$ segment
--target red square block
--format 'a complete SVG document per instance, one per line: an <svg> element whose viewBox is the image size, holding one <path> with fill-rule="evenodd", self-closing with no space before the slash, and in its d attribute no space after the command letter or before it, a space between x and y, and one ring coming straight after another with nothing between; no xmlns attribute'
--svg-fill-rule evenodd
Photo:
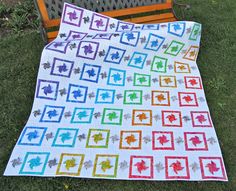
<svg viewBox="0 0 236 191"><path fill-rule="evenodd" d="M198 107L197 96L196 98L196 93L192 92L178 92L179 102L180 107L190 106L193 107Z"/></svg>
<svg viewBox="0 0 236 191"><path fill-rule="evenodd" d="M212 127L212 123L211 121L209 112L205 111L191 111L192 125L194 127Z"/></svg>
<svg viewBox="0 0 236 191"><path fill-rule="evenodd" d="M153 131L152 134L152 146L153 150L174 150L174 139L173 132L169 131L168 132L160 131Z"/></svg>
<svg viewBox="0 0 236 191"><path fill-rule="evenodd" d="M185 148L188 151L204 151L208 150L208 147L206 137L204 132L184 132Z"/></svg>
<svg viewBox="0 0 236 191"><path fill-rule="evenodd" d="M188 89L202 89L202 85L200 77L190 76L185 76L184 79L185 83L185 87Z"/></svg>
<svg viewBox="0 0 236 191"><path fill-rule="evenodd" d="M162 111L162 126L178 127L182 127L182 121L181 112L179 111Z"/></svg>
<svg viewBox="0 0 236 191"><path fill-rule="evenodd" d="M188 163L188 158L183 156L166 156L165 159L165 167L166 179L174 179L172 180L179 179L184 180L186 179L190 179L190 175Z"/></svg>
<svg viewBox="0 0 236 191"><path fill-rule="evenodd" d="M224 166L223 163L223 161L221 157L199 157L201 171L202 177L202 179L215 180L227 180L227 179Z"/></svg>

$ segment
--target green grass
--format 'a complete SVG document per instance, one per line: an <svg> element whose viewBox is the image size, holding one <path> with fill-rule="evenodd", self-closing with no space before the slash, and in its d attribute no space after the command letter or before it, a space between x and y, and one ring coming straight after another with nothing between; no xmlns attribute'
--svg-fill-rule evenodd
<svg viewBox="0 0 236 191"><path fill-rule="evenodd" d="M203 1L195 0L187 1L180 1L191 4L191 10L185 12L185 19L199 22L203 24L203 28L201 45L201 49L198 60L198 64L202 77L207 99L218 137L222 150L227 171L229 182L169 182L127 181L98 180L69 178L48 178L26 177L0 177L0 186L2 191L13 190L47 191L64 190L73 190L86 191L99 190L136 191L140 190L171 191L191 191L195 190L200 191L236 191L236 162L235 149L236 133L234 124L235 120L235 99L236 93L235 89L236 35L236 0L209 0ZM5 168L11 152L30 113L34 95L36 79L41 52L43 48L43 43L39 34L35 32L22 32L22 36L11 35L7 38L1 39L0 44L0 140L0 174L3 174Z"/></svg>

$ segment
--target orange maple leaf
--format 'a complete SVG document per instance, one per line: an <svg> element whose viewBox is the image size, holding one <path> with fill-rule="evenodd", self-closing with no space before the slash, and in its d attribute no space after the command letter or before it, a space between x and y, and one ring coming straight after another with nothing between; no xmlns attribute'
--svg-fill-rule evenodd
<svg viewBox="0 0 236 191"><path fill-rule="evenodd" d="M164 94L160 94L156 96L155 97L159 100L157 101L162 102L164 100L166 100L166 97L165 99Z"/></svg>
<svg viewBox="0 0 236 191"><path fill-rule="evenodd" d="M165 78L162 80L164 80L166 84L168 84L172 82L171 78L167 77L169 78Z"/></svg>
<svg viewBox="0 0 236 191"><path fill-rule="evenodd" d="M132 143L137 141L137 140L133 134L130 135L125 138L126 142L130 145Z"/></svg>
<svg viewBox="0 0 236 191"><path fill-rule="evenodd" d="M145 113L140 113L142 114L139 114L135 117L138 117L141 122L143 121L141 120L144 120L148 118Z"/></svg>
<svg viewBox="0 0 236 191"><path fill-rule="evenodd" d="M181 70L181 71L186 69L187 68L183 65L181 65L177 67Z"/></svg>

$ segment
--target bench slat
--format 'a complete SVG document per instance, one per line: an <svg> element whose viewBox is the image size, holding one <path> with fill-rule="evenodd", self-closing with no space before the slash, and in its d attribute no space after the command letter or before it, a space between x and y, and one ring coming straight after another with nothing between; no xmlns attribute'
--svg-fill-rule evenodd
<svg viewBox="0 0 236 191"><path fill-rule="evenodd" d="M146 6L142 6L130 8L120 10L116 10L104 12L101 12L101 14L112 17L116 17L125 16L136 14L144 13L149 12L161 10L172 9L172 5L169 1L169 3L155 4Z"/></svg>

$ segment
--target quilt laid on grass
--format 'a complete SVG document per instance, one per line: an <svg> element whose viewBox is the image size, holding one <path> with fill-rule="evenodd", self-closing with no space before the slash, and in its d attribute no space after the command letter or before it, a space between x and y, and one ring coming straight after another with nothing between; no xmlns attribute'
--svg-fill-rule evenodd
<svg viewBox="0 0 236 191"><path fill-rule="evenodd" d="M69 4L65 4L58 37L44 48L41 59L38 76L34 102L31 115L19 138L13 151L4 175L15 176L71 176L76 177L139 180L216 180L227 181L227 177L220 148L207 105L200 75L196 62L200 43L201 25L193 22L177 22L158 24L137 25L113 19Z"/></svg>

